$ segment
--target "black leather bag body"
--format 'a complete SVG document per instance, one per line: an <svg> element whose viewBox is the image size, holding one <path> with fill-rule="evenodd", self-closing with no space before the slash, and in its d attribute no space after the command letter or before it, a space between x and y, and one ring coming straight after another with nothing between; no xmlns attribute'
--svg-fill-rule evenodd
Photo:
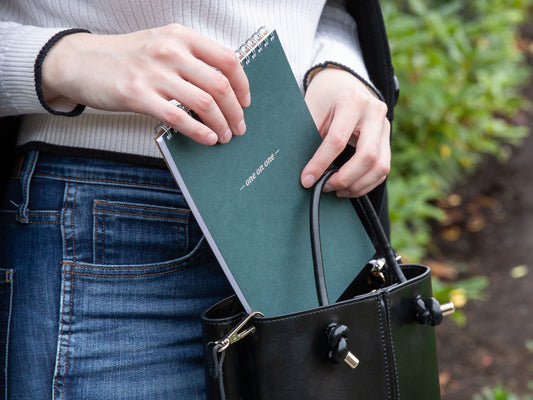
<svg viewBox="0 0 533 400"><path fill-rule="evenodd" d="M369 263L338 302L327 305L320 299L325 289L321 280L321 255L317 213L318 204L312 205L311 224L317 291L320 307L305 311L282 316L263 318L258 314L245 313L236 296L230 297L218 303L204 313L202 320L206 353L206 378L208 399L243 399L272 400L317 399L338 400L351 399L374 400L394 399L413 400L440 400L435 332L434 326L442 320L443 308L432 296L430 269L422 265L399 265L380 227L376 216L368 216L373 212L369 201L359 214L367 215L365 226L371 224L377 251L385 257ZM315 187L314 195L318 197L326 175ZM452 309L452 305L445 305L444 314Z"/></svg>

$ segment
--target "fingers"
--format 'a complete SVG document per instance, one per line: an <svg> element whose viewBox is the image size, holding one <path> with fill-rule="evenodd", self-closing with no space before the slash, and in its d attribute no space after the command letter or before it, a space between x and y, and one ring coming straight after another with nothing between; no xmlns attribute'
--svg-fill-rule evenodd
<svg viewBox="0 0 533 400"><path fill-rule="evenodd" d="M212 66L219 70L226 77L240 104L243 108L249 106L251 100L248 80L240 63L235 53L231 50L207 39L207 43L211 42L209 46L204 45L204 42L200 42L198 46L194 48L192 53L207 64Z"/></svg>
<svg viewBox="0 0 533 400"><path fill-rule="evenodd" d="M384 124L381 134L381 139L379 142L369 141L370 143L360 140L357 147L356 154L342 166L336 174L328 181L329 185L325 190L328 191L336 191L338 196L343 197L359 197L369 192L380 184L384 182L390 170L390 165L391 155L389 141L389 124Z"/></svg>
<svg viewBox="0 0 533 400"><path fill-rule="evenodd" d="M342 116L351 112L357 112L352 109L348 110L349 105L341 101L336 107L334 111L335 115L329 125L321 128L321 130L326 130L327 134L324 137L323 141L311 159L303 170L301 176L302 185L307 188L311 187L319 178L345 148L351 137L356 127L358 116L350 115L349 119ZM334 178L332 176L329 181Z"/></svg>
<svg viewBox="0 0 533 400"><path fill-rule="evenodd" d="M190 54L180 54L176 68L177 76L182 81L174 81L173 92L166 95L170 98L175 98L198 114L204 124L216 134L220 143L227 143L233 135L243 135L246 129L242 107L246 107L251 103L248 80L237 57L233 51L211 40L183 27L179 27L179 31L188 38L187 44ZM175 128L182 132L183 128L179 126Z"/></svg>
<svg viewBox="0 0 533 400"><path fill-rule="evenodd" d="M145 97L143 104L146 106L145 113L152 115L157 119L169 126L175 127L182 134L201 144L208 145L215 145L219 140L219 136L204 124L191 117L188 113L164 99L156 95Z"/></svg>
<svg viewBox="0 0 533 400"><path fill-rule="evenodd" d="M358 128L359 132L354 156L348 160L328 182L329 185L324 189L327 191L336 191L338 196L343 197L357 197L365 194L383 182L388 174L390 169L391 156L389 139L390 135L390 125L387 119L382 116L379 120L373 113L369 113Z"/></svg>
<svg viewBox="0 0 533 400"><path fill-rule="evenodd" d="M341 153L348 143L356 146L356 153L328 180L323 191L336 191L337 195L343 197L357 197L365 194L379 185L385 180L390 168L390 124L386 118L387 108L385 104L364 92L348 91L334 97L334 107L330 108L329 116L322 119L329 122L325 124L321 133L324 138L322 143L302 172L301 179L303 187L309 187L316 181Z"/></svg>
<svg viewBox="0 0 533 400"><path fill-rule="evenodd" d="M243 69L233 51L190 29L176 23L167 26L118 35L72 34L56 43L43 64L43 90L47 100L59 99L108 111L125 111L145 114L167 123L180 132L202 143L227 142L234 135L242 135L245 130L242 108L250 104L249 84ZM198 113L203 122L198 122L184 112L167 103L170 99L175 99Z"/></svg>
<svg viewBox="0 0 533 400"><path fill-rule="evenodd" d="M180 102L195 111L200 117L202 121L216 133L221 143L225 143L229 141L233 135L243 135L246 129L242 107L234 91L228 78L221 73L200 61L197 61L192 71L188 70L182 72L182 77L186 80L178 82L174 89L176 93L180 93Z"/></svg>

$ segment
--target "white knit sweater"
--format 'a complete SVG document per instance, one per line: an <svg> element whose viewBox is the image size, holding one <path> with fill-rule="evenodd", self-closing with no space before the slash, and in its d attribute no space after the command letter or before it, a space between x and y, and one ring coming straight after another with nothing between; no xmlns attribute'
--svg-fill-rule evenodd
<svg viewBox="0 0 533 400"><path fill-rule="evenodd" d="M37 97L34 76L34 64L39 51L56 32L71 28L85 28L96 34L108 34L123 33L175 23L183 24L233 49L237 49L259 26L267 26L277 30L296 78L302 87L304 74L315 65L328 61L336 62L347 66L368 80L368 76L361 56L354 20L334 1L316 0L95 0L88 1L79 0L0 0L0 115L24 115L18 141L20 145L31 142L40 142L55 145L107 151L154 157L161 156L153 140L153 128L157 121L147 116L128 113L113 113L87 108L81 115L74 117L55 116L44 110Z"/></svg>

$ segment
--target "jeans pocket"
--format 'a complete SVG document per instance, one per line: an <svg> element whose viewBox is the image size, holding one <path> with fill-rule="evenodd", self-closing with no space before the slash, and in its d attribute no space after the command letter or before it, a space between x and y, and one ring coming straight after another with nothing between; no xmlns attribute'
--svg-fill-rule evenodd
<svg viewBox="0 0 533 400"><path fill-rule="evenodd" d="M12 289L13 269L0 269L0 365L2 368L0 375L0 397L3 397L7 392L7 376L8 349L12 302Z"/></svg>
<svg viewBox="0 0 533 400"><path fill-rule="evenodd" d="M203 399L203 364L199 314L220 298L227 295L230 289L212 254L202 238L195 248L183 258L165 263L144 265L109 265L74 263L67 260L63 261L59 343L54 386L55 399L78 399L85 398L106 400L169 399Z"/></svg>
<svg viewBox="0 0 533 400"><path fill-rule="evenodd" d="M182 257L186 254L189 245L188 240L188 226L190 210L182 208L175 208L144 204L96 199L93 203L93 262L101 265L142 264L157 263Z"/></svg>

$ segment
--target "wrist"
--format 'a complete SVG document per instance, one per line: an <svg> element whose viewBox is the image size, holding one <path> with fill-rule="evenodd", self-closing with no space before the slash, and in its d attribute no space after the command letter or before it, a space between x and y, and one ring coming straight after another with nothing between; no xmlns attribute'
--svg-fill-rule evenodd
<svg viewBox="0 0 533 400"><path fill-rule="evenodd" d="M319 64L310 69L306 74L304 78L304 90L306 91L309 85L314 78L320 73L324 71L338 70L345 73L349 75L353 78L363 86L375 97L382 101L384 100L380 92L375 88L373 84L367 81L360 75L356 72L349 68L341 64L333 62L324 62L326 63Z"/></svg>
<svg viewBox="0 0 533 400"><path fill-rule="evenodd" d="M70 74L68 58L72 56L73 52L73 47L69 44L75 36L83 35L87 35L89 31L82 29L71 29L62 31L52 37L41 50L36 60L34 68L35 78L35 84L37 95L42 106L48 111L53 114L60 115L72 116L80 114L83 110L84 106L77 104L63 95L61 89L62 84L69 79ZM67 104L68 106L63 110L54 109L53 104L55 103Z"/></svg>

